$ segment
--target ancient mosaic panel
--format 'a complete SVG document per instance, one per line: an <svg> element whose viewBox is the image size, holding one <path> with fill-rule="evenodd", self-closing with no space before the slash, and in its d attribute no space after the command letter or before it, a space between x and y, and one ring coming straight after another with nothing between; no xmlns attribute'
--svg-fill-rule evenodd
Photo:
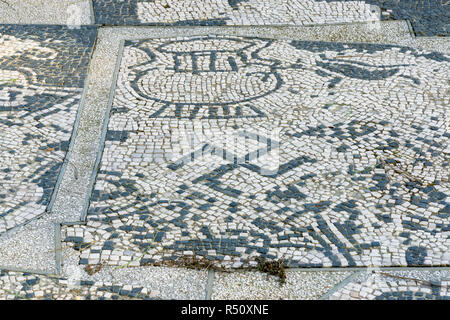
<svg viewBox="0 0 450 320"><path fill-rule="evenodd" d="M226 267L254 266L259 259L282 259L290 266L447 265L450 259L449 138L448 56L398 46L273 40L256 38L213 36L125 41L103 152L87 216L87 225L67 228L64 235L66 241L82 250L81 264L143 265L169 262L182 256L197 255Z"/></svg>

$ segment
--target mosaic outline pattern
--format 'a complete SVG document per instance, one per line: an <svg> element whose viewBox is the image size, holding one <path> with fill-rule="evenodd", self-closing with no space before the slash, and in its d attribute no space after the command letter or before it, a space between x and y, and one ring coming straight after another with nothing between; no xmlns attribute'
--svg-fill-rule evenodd
<svg viewBox="0 0 450 320"><path fill-rule="evenodd" d="M440 86L450 59L444 55L419 51L399 46L273 40L259 53L279 68L284 85L271 96L261 98L268 118L154 118L142 116L153 114L154 101L135 99L132 86L133 70L149 61L150 52L143 53L135 43L157 50L167 39L126 42L102 160L91 199L86 226L65 228L65 241L79 249L88 247L91 241L99 242L81 253L81 264L105 263L115 265L126 263L144 265L173 260L182 255L196 254L230 267L254 263L256 258L274 259L283 257L291 267L386 265L404 265L415 266L448 264L449 216L447 169L449 163L445 151L450 137L445 124L445 104L435 99L405 104L396 91L379 89L400 85L410 95L432 85ZM263 174L258 161L265 155L249 157L262 147L272 153L280 148L267 148L267 139L248 139L249 135L264 137L260 132L271 132L270 121L278 125L288 123L277 141L287 152L281 152L276 173ZM223 136L232 136L256 142L244 150L221 148ZM188 143L180 150L180 138L188 132L196 133L196 124L217 132L194 138L195 149ZM393 100L412 114L404 119L391 119ZM337 101L336 93L350 86L365 97L356 99L350 89L347 101ZM306 95L314 108L292 109L297 100L305 103ZM313 148L319 142L332 153L325 158ZM227 37L203 37L204 41L216 41L223 49ZM263 187L254 194L250 182L259 180ZM435 111L426 118L421 115L428 107ZM325 193L308 189L318 183ZM265 39L241 38L246 41L268 41ZM162 61L160 71L166 73L166 66ZM408 167L413 167L413 173L407 174ZM428 241L434 244L430 247L423 246ZM194 41L199 38L184 38Z"/></svg>

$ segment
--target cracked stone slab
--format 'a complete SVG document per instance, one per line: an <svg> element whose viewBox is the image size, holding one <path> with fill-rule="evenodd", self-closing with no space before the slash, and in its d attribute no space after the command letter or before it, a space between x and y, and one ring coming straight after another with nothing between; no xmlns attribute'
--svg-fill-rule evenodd
<svg viewBox="0 0 450 320"><path fill-rule="evenodd" d="M227 267L234 268L256 263L255 258L283 259L291 266L361 266L448 265L448 184L446 150L449 136L445 120L446 106L444 93L449 59L443 54L394 45L313 42L208 35L125 41L101 159L87 217L87 227L65 228L64 239L78 246L96 243L82 252L80 263L118 265L131 259L136 266L170 261L184 255L198 255Z"/></svg>
<svg viewBox="0 0 450 320"><path fill-rule="evenodd" d="M0 3L0 24L54 24L65 25L77 28L82 25L88 25L94 23L92 8L90 0L2 0Z"/></svg>

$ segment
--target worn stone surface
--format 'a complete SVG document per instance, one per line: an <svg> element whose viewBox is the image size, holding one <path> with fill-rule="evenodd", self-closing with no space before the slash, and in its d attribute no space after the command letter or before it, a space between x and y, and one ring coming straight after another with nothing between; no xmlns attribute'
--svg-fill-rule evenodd
<svg viewBox="0 0 450 320"><path fill-rule="evenodd" d="M248 272L216 273L212 291L212 299L223 300L223 299L238 300L265 300L269 299L278 300L313 300L319 298L350 275L351 272L341 271L343 272L316 271L312 272L296 271L287 271L285 283L281 284L279 278L258 272Z"/></svg>
<svg viewBox="0 0 450 320"><path fill-rule="evenodd" d="M68 25L74 28L84 25L94 24L94 20L91 0L0 0L0 24L49 24Z"/></svg>

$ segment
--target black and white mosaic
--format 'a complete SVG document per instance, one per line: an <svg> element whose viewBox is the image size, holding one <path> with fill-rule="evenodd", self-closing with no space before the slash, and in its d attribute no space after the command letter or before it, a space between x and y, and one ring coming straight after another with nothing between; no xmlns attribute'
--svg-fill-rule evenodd
<svg viewBox="0 0 450 320"><path fill-rule="evenodd" d="M45 212L49 204L69 144L87 70L88 63L96 32L95 27L85 27L75 30L57 26L36 26L2 25L0 29L0 195L0 234Z"/></svg>
<svg viewBox="0 0 450 320"><path fill-rule="evenodd" d="M347 2L308 0L297 1L275 0L136 0L121 1L108 0L93 0L96 23L111 25L133 25L137 24L152 25L241 25L298 25L374 21L379 20L378 11L363 1L352 0Z"/></svg>
<svg viewBox="0 0 450 320"><path fill-rule="evenodd" d="M337 44L320 42L288 41L238 37L202 36L171 39L156 39L125 42L103 153L88 212L86 226L65 227L63 239L81 252L80 264L141 265L164 263L184 256L199 255L219 265L232 268L256 264L258 259L283 259L288 266L396 266L450 265L449 131L448 82L449 57L438 53L418 51L407 47L365 44Z"/></svg>
<svg viewBox="0 0 450 320"><path fill-rule="evenodd" d="M56 277L4 270L0 270L0 300L115 300L142 299L144 300L157 299L156 294L147 288L130 285L126 285L109 282L82 280L75 281L70 278Z"/></svg>
<svg viewBox="0 0 450 320"><path fill-rule="evenodd" d="M106 0L93 0L96 23L110 25L179 25L183 26L196 25L300 25L344 23L384 20L410 20L415 33L420 36L448 36L450 31L449 3L445 0L307 0L296 1L276 0L132 0L123 1Z"/></svg>
<svg viewBox="0 0 450 320"><path fill-rule="evenodd" d="M448 36L450 33L450 3L445 0L363 0L368 4L376 6L380 8L382 20L406 20L410 21L414 32L417 36ZM352 0L342 0L342 2L349 2ZM333 0L325 0L328 2L335 1Z"/></svg>

